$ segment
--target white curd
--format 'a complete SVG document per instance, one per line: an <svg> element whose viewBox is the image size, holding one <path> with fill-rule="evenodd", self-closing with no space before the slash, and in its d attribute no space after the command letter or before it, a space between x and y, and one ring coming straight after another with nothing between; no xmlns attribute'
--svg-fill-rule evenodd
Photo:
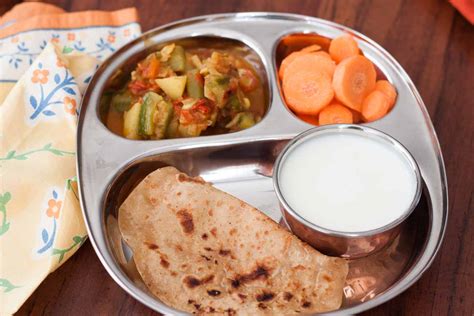
<svg viewBox="0 0 474 316"><path fill-rule="evenodd" d="M327 229L343 232L360 232L380 228L394 221L407 211L416 193L416 176L406 157L390 145L380 140L355 134L334 133L317 136L303 141L290 151L282 162L279 178L281 194L294 211L311 223Z"/></svg>

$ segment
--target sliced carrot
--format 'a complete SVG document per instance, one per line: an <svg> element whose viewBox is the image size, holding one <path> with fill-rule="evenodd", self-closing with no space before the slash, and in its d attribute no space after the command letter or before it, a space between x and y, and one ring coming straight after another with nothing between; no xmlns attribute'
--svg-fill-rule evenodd
<svg viewBox="0 0 474 316"><path fill-rule="evenodd" d="M300 50L300 52L315 52L321 50L321 46L317 45L318 44L314 44L309 46L303 48L303 49Z"/></svg>
<svg viewBox="0 0 474 316"><path fill-rule="evenodd" d="M388 111L390 107L390 103L388 97L382 92L378 90L374 90L364 99L362 107L362 116L364 117L365 121L369 122L374 121L383 117Z"/></svg>
<svg viewBox="0 0 474 316"><path fill-rule="evenodd" d="M327 52L323 51L317 51L319 52L314 52L314 55L320 56L326 58L331 61L333 61L331 57Z"/></svg>
<svg viewBox="0 0 474 316"><path fill-rule="evenodd" d="M287 103L290 109L299 114L316 115L318 114L320 110L330 103L334 96L334 92L331 83L331 76L321 67L311 68L300 62L295 61L287 67L285 72L282 86L284 95ZM326 60L323 58L319 57L320 60Z"/></svg>
<svg viewBox="0 0 474 316"><path fill-rule="evenodd" d="M289 66L295 63L295 67L299 69L310 69L315 71L322 70L329 74L331 78L335 70L336 65L332 60L325 57L318 52L314 53L296 52L289 55L282 63L280 67L279 74L280 78L284 79L285 73Z"/></svg>
<svg viewBox="0 0 474 316"><path fill-rule="evenodd" d="M307 123L318 126L318 120L317 116L310 115L306 115L298 114L298 118L299 118Z"/></svg>
<svg viewBox="0 0 474 316"><path fill-rule="evenodd" d="M324 49L327 50L330 44L330 39L325 37L313 34L293 34L283 38L281 44L285 46L294 50L298 50L309 45L316 44L320 46Z"/></svg>
<svg viewBox="0 0 474 316"><path fill-rule="evenodd" d="M307 54L307 52L304 52L298 51L290 54L283 59L280 65L279 74L280 79L283 79L283 74L286 69L287 66L297 57L301 55Z"/></svg>
<svg viewBox="0 0 474 316"><path fill-rule="evenodd" d="M332 59L339 63L343 60L350 57L355 56L359 54L359 48L357 43L351 35L346 34L341 36L340 36L333 39L329 47L329 54L331 55Z"/></svg>
<svg viewBox="0 0 474 316"><path fill-rule="evenodd" d="M394 105L397 97L397 93L394 87L391 83L386 80L378 80L375 86L375 90L377 90L385 94L388 98L390 104L390 108Z"/></svg>
<svg viewBox="0 0 474 316"><path fill-rule="evenodd" d="M360 55L356 55L345 59L337 65L335 70L332 84L337 98L339 100L346 106L352 109L360 112L362 107L362 102L367 95L375 89L376 73L375 68L371 61L365 57Z"/></svg>
<svg viewBox="0 0 474 316"><path fill-rule="evenodd" d="M333 103L322 109L319 115L319 125L336 124L349 124L353 123L353 117L351 111L347 108L342 105L335 103Z"/></svg>

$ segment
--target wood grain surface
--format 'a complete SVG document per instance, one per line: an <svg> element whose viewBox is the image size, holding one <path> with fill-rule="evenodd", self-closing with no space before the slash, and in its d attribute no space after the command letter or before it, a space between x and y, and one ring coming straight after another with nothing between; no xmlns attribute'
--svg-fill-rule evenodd
<svg viewBox="0 0 474 316"><path fill-rule="evenodd" d="M378 42L393 55L409 74L417 87L429 111L443 150L447 171L449 187L449 221L443 245L432 266L414 286L391 301L364 314L367 315L474 315L473 261L474 211L473 191L474 183L474 26L470 24L446 1L436 0L414 0L280 1L236 0L214 1L188 1L174 0L170 1L82 0L48 1L70 11L95 9L112 10L133 6L138 7L142 27L144 31L175 20L204 14L246 11L275 11L305 14L341 23L363 33ZM71 259L45 280L17 314L78 315L151 315L155 313L131 297L114 282L100 263L88 241ZM20 1L13 0L0 0L0 15Z"/></svg>

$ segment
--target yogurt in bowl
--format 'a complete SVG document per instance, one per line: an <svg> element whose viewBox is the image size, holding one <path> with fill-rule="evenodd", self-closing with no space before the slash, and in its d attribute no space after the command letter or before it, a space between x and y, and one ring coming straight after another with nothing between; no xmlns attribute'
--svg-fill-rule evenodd
<svg viewBox="0 0 474 316"><path fill-rule="evenodd" d="M380 249L396 237L400 225L411 213L417 204L421 194L421 177L416 162L406 148L390 136L371 128L355 125L330 125L309 130L299 135L285 147L276 162L274 176L275 190L282 206L283 215L293 232L301 238L325 253L347 257L360 257L371 253Z"/></svg>

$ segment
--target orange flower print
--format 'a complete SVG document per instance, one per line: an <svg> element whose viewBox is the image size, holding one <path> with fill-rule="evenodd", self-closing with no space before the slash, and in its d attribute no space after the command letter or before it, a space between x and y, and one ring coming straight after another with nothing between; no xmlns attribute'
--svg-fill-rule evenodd
<svg viewBox="0 0 474 316"><path fill-rule="evenodd" d="M57 219L59 218L60 209L61 209L62 202L54 199L50 199L48 202L48 208L46 213L48 217L53 217Z"/></svg>
<svg viewBox="0 0 474 316"><path fill-rule="evenodd" d="M68 41L74 41L75 39L75 34L73 33L67 33L67 37Z"/></svg>
<svg viewBox="0 0 474 316"><path fill-rule="evenodd" d="M131 32L130 33L130 29L126 28L128 29L124 29L123 33L124 37L126 37L130 36Z"/></svg>
<svg viewBox="0 0 474 316"><path fill-rule="evenodd" d="M76 106L77 108L76 100L72 98L68 97L65 97L63 101L64 103L64 107L66 112L72 115L75 115L76 113Z"/></svg>
<svg viewBox="0 0 474 316"><path fill-rule="evenodd" d="M110 34L109 36L108 34L107 41L110 43L114 43L115 41L115 35Z"/></svg>
<svg viewBox="0 0 474 316"><path fill-rule="evenodd" d="M56 63L57 66L60 67L65 67L66 65L61 58L58 57Z"/></svg>
<svg viewBox="0 0 474 316"><path fill-rule="evenodd" d="M12 36L11 42L13 43L17 43L19 41L19 37L18 36L14 36L13 38Z"/></svg>
<svg viewBox="0 0 474 316"><path fill-rule="evenodd" d="M31 79L31 81L34 83L38 83L45 84L49 81L48 80L49 71L44 69L37 69L33 71L33 75Z"/></svg>

